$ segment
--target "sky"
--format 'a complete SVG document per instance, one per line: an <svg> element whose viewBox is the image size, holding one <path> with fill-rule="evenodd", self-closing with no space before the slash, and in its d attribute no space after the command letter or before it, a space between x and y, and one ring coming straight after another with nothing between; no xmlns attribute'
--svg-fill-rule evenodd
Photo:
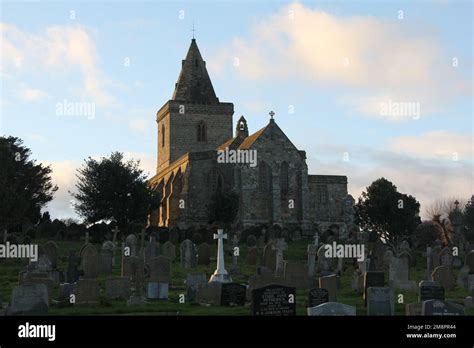
<svg viewBox="0 0 474 348"><path fill-rule="evenodd" d="M393 182L401 192L414 195L421 204L421 215L435 201L454 197L466 200L474 193L473 92L473 5L471 1L426 0L404 1L227 1L165 1L2 1L0 7L0 96L0 134L22 138L36 160L53 168L52 178L59 189L47 208L53 218L77 218L71 204L77 170L88 156L99 158L119 150L129 158L140 159L142 167L150 176L155 174L157 150L155 112L170 98L193 34L192 28L218 97L221 101L234 103L234 122L244 114L251 134L269 123L269 110L275 111L275 120L296 146L306 151L309 174L347 175L349 192L357 199L371 182L382 176Z"/></svg>

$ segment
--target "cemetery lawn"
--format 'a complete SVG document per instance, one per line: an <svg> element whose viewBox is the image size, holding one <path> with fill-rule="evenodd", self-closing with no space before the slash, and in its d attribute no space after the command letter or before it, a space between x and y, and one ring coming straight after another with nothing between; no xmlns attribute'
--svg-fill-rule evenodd
<svg viewBox="0 0 474 348"><path fill-rule="evenodd" d="M121 255L116 255L115 266L112 274L101 274L98 279L101 290L101 301L99 305L93 306L69 306L61 307L53 303L49 310L49 315L187 315L196 316L219 315L223 316L250 315L250 305L236 307L204 306L194 303L179 303L179 294L186 294L186 287L184 283L187 274L203 272L209 276L215 271L215 256L209 266L199 266L193 269L183 269L179 263L179 247L176 247L177 256L172 265L172 283L170 284L168 301L148 300L148 304L143 306L127 306L126 300L106 301L105 296L105 281L108 277L120 275ZM4 303L10 300L12 290L18 283L18 276L20 271L24 270L27 264L27 260L7 259L0 261L0 296ZM345 270L341 279L341 286L337 294L337 301L357 308L357 315L366 315L366 309L361 295L357 293L351 288L351 284L354 272L354 266L348 262L343 264ZM285 259L293 262L306 263L307 255L307 245L312 241L303 239L299 241L290 242L288 249L285 253ZM240 245L239 267L241 274L232 276L234 282L248 284L249 277L255 274L255 266L250 266L245 263L247 252L247 245ZM405 304L419 301L417 291L408 291L396 290L395 295L395 307L396 315L405 315ZM67 268L66 258L70 249L80 251L83 242L61 242L57 242L59 249L59 256L58 267L63 270ZM426 261L420 252L417 256L417 266L410 268L410 280L415 280L417 284L424 276ZM306 315L307 290L297 290L296 297L297 315ZM446 299L462 304L465 297L469 295L468 291L457 286L454 291L446 291ZM229 269L232 261L230 250L226 250L225 255L226 268ZM53 300L58 298L59 285L53 289ZM474 315L474 308L466 308L466 315ZM212 255L217 255L217 245L212 245ZM398 303L400 293L403 297L403 303ZM47 240L38 240L34 243L43 244ZM388 282L388 272L386 272L384 281ZM453 270L457 278L458 269ZM98 251L101 246L97 245Z"/></svg>

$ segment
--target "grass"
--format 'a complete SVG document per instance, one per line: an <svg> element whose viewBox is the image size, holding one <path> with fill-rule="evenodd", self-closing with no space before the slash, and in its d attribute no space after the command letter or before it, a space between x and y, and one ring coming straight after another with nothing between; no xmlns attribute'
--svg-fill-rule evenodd
<svg viewBox="0 0 474 348"><path fill-rule="evenodd" d="M169 301L149 300L148 304L140 306L128 306L124 300L109 301L105 299L105 282L108 277L120 275L121 255L116 255L114 270L112 274L102 274L97 278L101 289L101 299L99 305L91 306L70 306L64 307L50 306L49 315L190 315L201 316L250 315L249 305L236 307L204 306L194 303L179 303L179 296L186 293L186 287L184 281L188 273L206 273L208 277L215 271L215 260L208 266L200 265L193 269L183 269L179 263L179 248L177 248L178 255L172 265L172 282L169 286ZM0 296L5 302L9 300L12 289L18 284L18 273L23 270L27 264L27 260L7 259L0 262ZM349 305L356 306L358 315L366 315L366 310L362 296L354 291L351 287L352 278L355 270L353 266L345 263L345 270L341 278L341 287L337 294L337 301ZM245 263L248 248L244 244L240 249L240 255L238 259L240 274L233 276L234 282L247 284L250 276L255 275L255 266L250 266ZM309 240L301 240L289 243L289 247L285 254L285 260L305 263L307 258L306 250ZM405 315L405 304L419 301L416 291L395 290L395 315ZM67 258L69 250L73 249L79 251L82 242L66 242L62 241L57 243L59 247L59 255L58 268L67 269ZM416 267L410 268L410 280L420 281L424 276L426 261L420 253L417 258ZM297 315L306 315L307 290L297 290L296 297ZM446 292L446 298L455 302L462 303L463 299L469 295L468 291L457 286L454 290ZM232 258L229 250L225 256L227 268L230 268ZM59 286L54 286L52 299L58 298ZM474 315L474 308L466 308L466 315ZM212 245L212 256L217 254L216 245ZM403 294L403 303L398 303L398 294ZM39 240L35 243L42 244L46 240ZM388 271L384 278L388 281ZM456 277L458 271L454 270Z"/></svg>

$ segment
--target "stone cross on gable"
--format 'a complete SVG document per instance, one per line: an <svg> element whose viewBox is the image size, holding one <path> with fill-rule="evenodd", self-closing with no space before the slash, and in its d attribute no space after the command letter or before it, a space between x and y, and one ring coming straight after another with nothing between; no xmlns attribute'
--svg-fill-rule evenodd
<svg viewBox="0 0 474 348"><path fill-rule="evenodd" d="M224 253L224 249L223 240L227 238L227 234L223 234L224 229L218 229L218 233L213 235L214 239L218 239L218 246L217 265L217 269L211 277L209 282L230 282L232 281L225 268Z"/></svg>
<svg viewBox="0 0 474 348"><path fill-rule="evenodd" d="M270 111L269 114L271 117L272 120L275 114L275 112L274 111Z"/></svg>
<svg viewBox="0 0 474 348"><path fill-rule="evenodd" d="M283 251L288 249L288 246L284 239L285 238L278 238L276 242L272 247L273 250L276 250L276 267L275 272L278 276L279 275L283 274L283 266L284 260L283 255Z"/></svg>

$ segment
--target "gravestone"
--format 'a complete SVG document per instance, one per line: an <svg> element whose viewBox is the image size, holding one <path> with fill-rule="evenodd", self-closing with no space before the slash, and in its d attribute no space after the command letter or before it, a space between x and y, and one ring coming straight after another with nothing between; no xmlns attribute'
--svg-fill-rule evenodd
<svg viewBox="0 0 474 348"><path fill-rule="evenodd" d="M47 286L48 294L48 299L52 299L52 293L53 289L56 284L55 280L51 278L49 272L36 272L22 271L19 275L19 285L26 284L43 284Z"/></svg>
<svg viewBox="0 0 474 348"><path fill-rule="evenodd" d="M270 269L274 272L276 268L276 250L273 249L274 243L270 242L265 245L265 246L263 250L263 266L264 266Z"/></svg>
<svg viewBox="0 0 474 348"><path fill-rule="evenodd" d="M385 285L384 276L384 272L370 271L369 272L365 272L364 277L364 304L366 307L367 301L367 289L370 287L384 287Z"/></svg>
<svg viewBox="0 0 474 348"><path fill-rule="evenodd" d="M36 315L47 314L49 301L48 296L48 290L45 284L24 284L14 287L12 293L10 306L8 310L8 314L13 315Z"/></svg>
<svg viewBox="0 0 474 348"><path fill-rule="evenodd" d="M150 259L154 258L160 255L160 247L158 243L156 241L156 237L152 236L151 235L149 242L145 248L144 251L145 263L148 264Z"/></svg>
<svg viewBox="0 0 474 348"><path fill-rule="evenodd" d="M273 284L252 290L251 295L251 314L258 316L285 316L296 315L296 288Z"/></svg>
<svg viewBox="0 0 474 348"><path fill-rule="evenodd" d="M337 280L336 275L327 275L329 276L320 277L319 280L319 287L328 291L328 302L336 302L337 298Z"/></svg>
<svg viewBox="0 0 474 348"><path fill-rule="evenodd" d="M403 258L398 258L392 257L390 262L389 271L389 283L390 287L397 289L412 290L416 289L416 283L408 280L409 274L409 270L408 261Z"/></svg>
<svg viewBox="0 0 474 348"><path fill-rule="evenodd" d="M284 283L289 286L295 287L300 289L307 289L311 288L315 286L315 281L312 277L311 280L308 276L308 269L306 264L301 264L293 262L285 261L284 264Z"/></svg>
<svg viewBox="0 0 474 348"><path fill-rule="evenodd" d="M384 315L394 315L394 297L393 290L388 287L369 287L367 290L367 315L381 316Z"/></svg>
<svg viewBox="0 0 474 348"><path fill-rule="evenodd" d="M416 303L412 303L406 304L405 308L405 312L406 316L421 316L422 307L422 303L418 302L414 302Z"/></svg>
<svg viewBox="0 0 474 348"><path fill-rule="evenodd" d="M149 260L150 276L150 281L154 282L165 283L171 283L171 260L164 256L159 256Z"/></svg>
<svg viewBox="0 0 474 348"><path fill-rule="evenodd" d="M202 304L206 304L219 306L221 303L222 285L225 283L217 282L211 282L205 283L197 284L196 291L196 296L195 301Z"/></svg>
<svg viewBox="0 0 474 348"><path fill-rule="evenodd" d="M393 251L389 249L387 250L386 250L383 256L383 269L385 270L389 270L390 266L392 263L392 259L394 256Z"/></svg>
<svg viewBox="0 0 474 348"><path fill-rule="evenodd" d="M187 269L196 267L197 259L197 252L196 248L194 244L191 240L187 239L181 243L180 248L180 255L181 265L182 267Z"/></svg>
<svg viewBox="0 0 474 348"><path fill-rule="evenodd" d="M125 247L129 252L129 256L137 256L138 250L138 241L137 237L134 234L130 234L126 237L125 242Z"/></svg>
<svg viewBox="0 0 474 348"><path fill-rule="evenodd" d="M50 260L52 269L56 269L57 267L58 255L58 251L59 249L57 245L54 241L48 241L43 245L43 249L44 253L49 260Z"/></svg>
<svg viewBox="0 0 474 348"><path fill-rule="evenodd" d="M93 245L89 244L82 249L81 254L82 261L81 264L84 275L83 274L84 279L93 279L97 278L98 274L98 264L99 262L97 249Z"/></svg>
<svg viewBox="0 0 474 348"><path fill-rule="evenodd" d="M443 300L445 300L445 289L441 286L435 282L429 281L421 281L419 284L419 294L418 298L419 302L421 302L432 299Z"/></svg>
<svg viewBox="0 0 474 348"><path fill-rule="evenodd" d="M448 247L446 247L442 249L439 255L440 260L440 264L441 266L452 267L453 263L453 259L452 250Z"/></svg>
<svg viewBox="0 0 474 348"><path fill-rule="evenodd" d="M315 273L316 263L316 257L318 249L318 246L313 244L314 245L308 245L307 247L308 261L307 259L308 269L308 275L309 277L313 277Z"/></svg>
<svg viewBox="0 0 474 348"><path fill-rule="evenodd" d="M273 248L276 252L275 271L276 275L282 275L284 272L284 257L283 252L288 249L288 246L284 239L285 238L278 238L276 242L273 246Z"/></svg>
<svg viewBox="0 0 474 348"><path fill-rule="evenodd" d="M223 283L221 287L221 299L220 306L241 306L245 305L246 291L246 286L236 283Z"/></svg>
<svg viewBox="0 0 474 348"><path fill-rule="evenodd" d="M187 275L186 282L187 293L186 298L187 301L195 301L196 297L197 286L200 284L204 284L207 283L207 278L206 274L202 273L197 273L199 274L191 274Z"/></svg>
<svg viewBox="0 0 474 348"><path fill-rule="evenodd" d="M314 307L307 308L307 312L308 316L356 316L356 307L347 305L341 303L333 302L327 302Z"/></svg>
<svg viewBox="0 0 474 348"><path fill-rule="evenodd" d="M93 279L82 279L77 282L76 287L76 305L97 305L99 302L99 297L100 289L97 280Z"/></svg>
<svg viewBox="0 0 474 348"><path fill-rule="evenodd" d="M113 272L112 271L113 251L105 250L103 249L100 254L99 259L99 273L104 273L108 274Z"/></svg>
<svg viewBox="0 0 474 348"><path fill-rule="evenodd" d="M470 274L474 274L474 250L466 254L465 261L465 265L469 268L469 272Z"/></svg>
<svg viewBox="0 0 474 348"><path fill-rule="evenodd" d="M176 245L179 241L179 237L180 239L179 231L175 228L173 228L169 230L169 236L168 240L173 244Z"/></svg>
<svg viewBox="0 0 474 348"><path fill-rule="evenodd" d="M105 284L105 295L108 300L115 300L117 299L126 300L130 297L131 293L131 285L129 277L114 277L106 279Z"/></svg>
<svg viewBox="0 0 474 348"><path fill-rule="evenodd" d="M257 239L254 234L253 236L252 234L247 236L246 243L249 248L256 247L257 245Z"/></svg>
<svg viewBox="0 0 474 348"><path fill-rule="evenodd" d="M171 261L172 262L175 260L176 256L176 247L172 242L168 241L162 245L161 250L162 255L168 257Z"/></svg>
<svg viewBox="0 0 474 348"><path fill-rule="evenodd" d="M210 245L206 243L203 243L198 246L197 251L198 257L197 264L200 265L204 265L208 266L210 263L211 253L211 249Z"/></svg>
<svg viewBox="0 0 474 348"><path fill-rule="evenodd" d="M246 263L249 265L255 266L257 265L258 257L258 248L256 247L251 247L248 251L246 259Z"/></svg>
<svg viewBox="0 0 474 348"><path fill-rule="evenodd" d="M51 272L53 269L51 261L48 257L47 255L43 254L39 255L37 261L30 261L30 265L28 267L29 270L35 272Z"/></svg>
<svg viewBox="0 0 474 348"><path fill-rule="evenodd" d="M319 305L323 303L329 302L329 293L327 289L319 288L314 288L309 291L308 298L308 303L307 307L314 307Z"/></svg>
<svg viewBox="0 0 474 348"><path fill-rule="evenodd" d="M169 283L152 282L148 282L147 287L147 298L149 299L168 300L169 287Z"/></svg>
<svg viewBox="0 0 474 348"><path fill-rule="evenodd" d="M467 278L467 287L468 291L473 292L474 292L474 274L469 274Z"/></svg>
<svg viewBox="0 0 474 348"><path fill-rule="evenodd" d="M238 254L240 253L238 245L239 241L239 239L235 233L231 241L232 263L231 267L230 268L229 273L235 275L240 273L238 265ZM237 253L235 252L238 251Z"/></svg>
<svg viewBox="0 0 474 348"><path fill-rule="evenodd" d="M429 300L422 302L422 316L456 316L465 315L464 306L453 303L440 300Z"/></svg>
<svg viewBox="0 0 474 348"><path fill-rule="evenodd" d="M432 274L432 279L433 281L438 283L447 291L453 290L455 285L455 279L452 271L449 267L445 266L439 266L434 269L434 270Z"/></svg>
<svg viewBox="0 0 474 348"><path fill-rule="evenodd" d="M65 284L60 284L58 300L64 303L70 303L71 295L75 295L76 291L76 284L74 283L63 283Z"/></svg>
<svg viewBox="0 0 474 348"><path fill-rule="evenodd" d="M76 256L76 252L74 250L70 250L69 253L68 259L68 263L66 275L66 282L68 283L72 283L76 282L79 278L80 274L79 273L78 266L80 261L80 257Z"/></svg>

